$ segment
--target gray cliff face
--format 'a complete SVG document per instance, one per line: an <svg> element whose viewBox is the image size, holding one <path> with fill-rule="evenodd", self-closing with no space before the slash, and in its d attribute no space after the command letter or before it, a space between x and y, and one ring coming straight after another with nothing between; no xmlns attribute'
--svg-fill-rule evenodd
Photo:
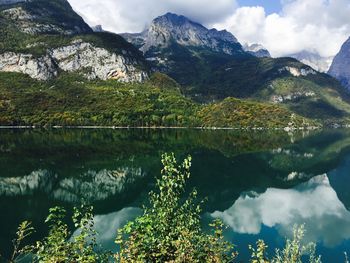
<svg viewBox="0 0 350 263"><path fill-rule="evenodd" d="M343 45L339 53L335 57L328 73L339 80L349 91L350 89L350 37Z"/></svg>
<svg viewBox="0 0 350 263"><path fill-rule="evenodd" d="M225 30L221 31L214 29L210 30L199 24L194 22L183 16L181 16L174 14L168 13L155 19L154 18L150 27L141 33L137 34L121 34L124 38L138 47L145 53L146 53L153 48L166 48L174 42L182 46L204 47L212 50L213 51L222 52L228 54L236 53L239 48L241 47L236 38L230 33Z"/></svg>
<svg viewBox="0 0 350 263"><path fill-rule="evenodd" d="M289 56L294 58L307 65L320 72L327 72L329 69L333 59L333 57L323 57L318 54L306 51L303 51L298 53L289 55Z"/></svg>
<svg viewBox="0 0 350 263"><path fill-rule="evenodd" d="M104 80L111 79L115 79L121 82L141 82L147 78L147 73L141 70L137 69L138 61L130 56L126 50L122 51L123 55L112 53L105 49L96 47L88 43L81 41L74 41L71 45L62 47L49 51L50 56L54 59L60 69L69 72L78 72L85 71L85 76L89 79L100 79Z"/></svg>
<svg viewBox="0 0 350 263"><path fill-rule="evenodd" d="M121 82L141 82L148 78L148 73L137 68L138 61L129 54L126 50L122 51L122 55L110 52L105 49L96 47L89 43L79 40L73 41L70 45L61 47L56 49L51 49L47 50L47 54L41 57L37 58L29 54L19 54L12 52L8 52L0 55L0 71L11 72L17 72L27 74L31 77L40 80L48 80L57 76L59 70L70 72L83 72L84 76L89 79L100 79L104 80L111 79L115 79Z"/></svg>
<svg viewBox="0 0 350 263"><path fill-rule="evenodd" d="M257 57L271 57L270 53L269 52L266 48L259 44L254 44L250 45L244 45L243 49L250 54Z"/></svg>
<svg viewBox="0 0 350 263"><path fill-rule="evenodd" d="M47 80L56 77L58 73L58 69L54 61L50 56L46 55L40 58L36 58L29 54L19 54L12 52L8 52L0 55L0 71L9 72L16 72L26 74L33 78L40 80Z"/></svg>

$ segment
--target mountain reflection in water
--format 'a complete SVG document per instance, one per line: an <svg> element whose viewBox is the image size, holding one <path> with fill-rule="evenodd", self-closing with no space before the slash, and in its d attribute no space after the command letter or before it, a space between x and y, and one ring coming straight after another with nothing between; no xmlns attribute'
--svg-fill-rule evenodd
<svg viewBox="0 0 350 263"><path fill-rule="evenodd" d="M118 228L141 213L140 207L145 203L149 191L154 188L155 179L161 168L160 157L163 152L174 152L179 160L189 154L193 157L192 175L188 182L188 191L195 187L198 191L200 198L207 198L203 208L203 224L214 217L222 218L229 227L225 237L239 246L240 260L247 261L249 257L247 246L260 238L266 239L270 247L283 245L284 238L290 236L294 224L306 224L307 240L319 242L319 253L324 255L325 262L331 258L343 261L343 251L350 251L350 216L347 209L350 205L350 194L348 187L350 180L350 132L346 130L334 130L310 133L260 132L181 130L27 130L22 131L0 130L0 207L1 211L0 246L2 254L9 255L11 248L11 240L20 221L31 220L37 230L32 239L42 238L47 230L43 223L50 207L58 205L66 207L69 211L82 201L92 204L95 209L95 222L101 244L107 248L115 249L114 239ZM70 224L72 232L77 230Z"/></svg>

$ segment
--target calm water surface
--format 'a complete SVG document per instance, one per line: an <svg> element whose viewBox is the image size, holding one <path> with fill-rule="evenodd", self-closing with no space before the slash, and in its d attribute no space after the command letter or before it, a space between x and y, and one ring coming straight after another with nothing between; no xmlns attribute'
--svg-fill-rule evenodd
<svg viewBox="0 0 350 263"><path fill-rule="evenodd" d="M100 242L108 249L115 249L114 241L117 229L141 212L140 208L145 201L148 191L153 188L161 167L160 157L163 152L174 152L180 159L191 153L193 159L192 176L188 183L188 192L196 186L201 198L207 198L203 215L203 225L215 218L220 218L227 224L226 238L236 244L240 254L239 258L243 263L248 261L248 244L254 244L257 239L264 239L271 247L282 246L286 237L291 237L293 226L304 223L307 231L307 241L316 241L324 262L344 262L343 251L350 252L350 131L338 130L296 134L259 132L178 130L57 130L50 131L30 130L0 130L0 253L6 255L10 253L12 239L19 223L24 220L31 220L37 230L33 240L43 237L47 230L43 222L51 206L61 205L69 210L83 200L95 206L95 220Z"/></svg>

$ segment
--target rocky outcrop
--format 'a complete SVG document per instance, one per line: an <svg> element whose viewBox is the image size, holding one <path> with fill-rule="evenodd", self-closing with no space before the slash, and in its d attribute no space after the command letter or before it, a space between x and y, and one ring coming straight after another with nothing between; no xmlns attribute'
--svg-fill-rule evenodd
<svg viewBox="0 0 350 263"><path fill-rule="evenodd" d="M170 13L165 14L165 15L158 17L152 21L150 27L141 33L135 34L121 34L125 39L140 48L140 50L146 53L154 48L165 48L169 46L174 42L182 46L205 47L213 51L222 52L230 55L243 52L241 46L232 34L225 30L219 31L215 29L210 30L199 24L190 20L185 17Z"/></svg>
<svg viewBox="0 0 350 263"><path fill-rule="evenodd" d="M141 82L147 78L147 73L141 70L137 69L138 61L131 56L126 50L122 50L122 55L110 52L103 48L96 47L89 43L77 40L73 42L71 45L62 47L49 51L50 55L57 64L60 69L69 72L85 72L84 75L89 79L100 79L104 80L109 79L116 79L122 82Z"/></svg>
<svg viewBox="0 0 350 263"><path fill-rule="evenodd" d="M97 26L93 26L91 27L94 32L104 32L104 30L102 26L103 25L95 25Z"/></svg>
<svg viewBox="0 0 350 263"><path fill-rule="evenodd" d="M284 67L279 69L280 74L281 73L285 72L289 72L292 76L297 77L301 77L301 76L305 77L311 74L312 75L316 75L317 73L316 71L310 68L299 68L287 66Z"/></svg>
<svg viewBox="0 0 350 263"><path fill-rule="evenodd" d="M339 80L343 85L345 87L349 90L350 90L350 37L343 45L339 53L335 57L328 73Z"/></svg>
<svg viewBox="0 0 350 263"><path fill-rule="evenodd" d="M0 55L0 71L9 72L16 72L26 74L33 78L40 80L48 80L58 75L58 69L55 63L51 57L47 55L39 58L35 58L35 57L29 54L19 54L12 52L8 52Z"/></svg>
<svg viewBox="0 0 350 263"><path fill-rule="evenodd" d="M271 98L271 102L276 103L282 103L290 101L296 101L302 98L307 98L314 97L316 96L315 92L311 91L298 91L285 95L273 95Z"/></svg>
<svg viewBox="0 0 350 263"><path fill-rule="evenodd" d="M266 48L259 44L256 44L248 45L247 44L243 46L244 51L245 51L250 54L257 57L271 57L270 53L269 52Z"/></svg>
<svg viewBox="0 0 350 263"><path fill-rule="evenodd" d="M33 78L40 80L48 80L57 76L59 70L70 72L77 72L82 74L89 79L115 79L121 82L141 82L148 77L146 72L137 68L139 63L127 50L121 50L122 54L117 54L109 51L103 48L96 47L89 43L79 40L73 42L69 45L54 49L49 49L46 55L37 58L29 54L19 54L12 52L8 52L0 55L0 71L13 72L18 72L26 74Z"/></svg>

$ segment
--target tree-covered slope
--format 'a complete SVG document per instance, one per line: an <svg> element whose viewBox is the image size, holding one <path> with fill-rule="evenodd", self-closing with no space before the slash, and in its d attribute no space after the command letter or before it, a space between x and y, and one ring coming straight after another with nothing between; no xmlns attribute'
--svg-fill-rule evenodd
<svg viewBox="0 0 350 263"><path fill-rule="evenodd" d="M236 103L236 107L226 111L221 104L216 105L205 105L199 104L181 94L178 83L164 75L158 73L153 75L150 80L142 84L130 83L123 83L113 80L104 81L100 80L90 81L76 74L62 74L57 78L47 82L34 80L25 75L16 73L0 73L0 125L73 126L137 126L150 127L154 126L209 127L250 128L256 127L273 128L283 128L291 126L298 127L315 125L316 123L295 115L295 123L291 124L290 117L293 113L279 106L263 103L233 99ZM218 107L217 113L227 117L210 122L206 113L215 114L211 107ZM270 117L261 120L262 112Z"/></svg>

